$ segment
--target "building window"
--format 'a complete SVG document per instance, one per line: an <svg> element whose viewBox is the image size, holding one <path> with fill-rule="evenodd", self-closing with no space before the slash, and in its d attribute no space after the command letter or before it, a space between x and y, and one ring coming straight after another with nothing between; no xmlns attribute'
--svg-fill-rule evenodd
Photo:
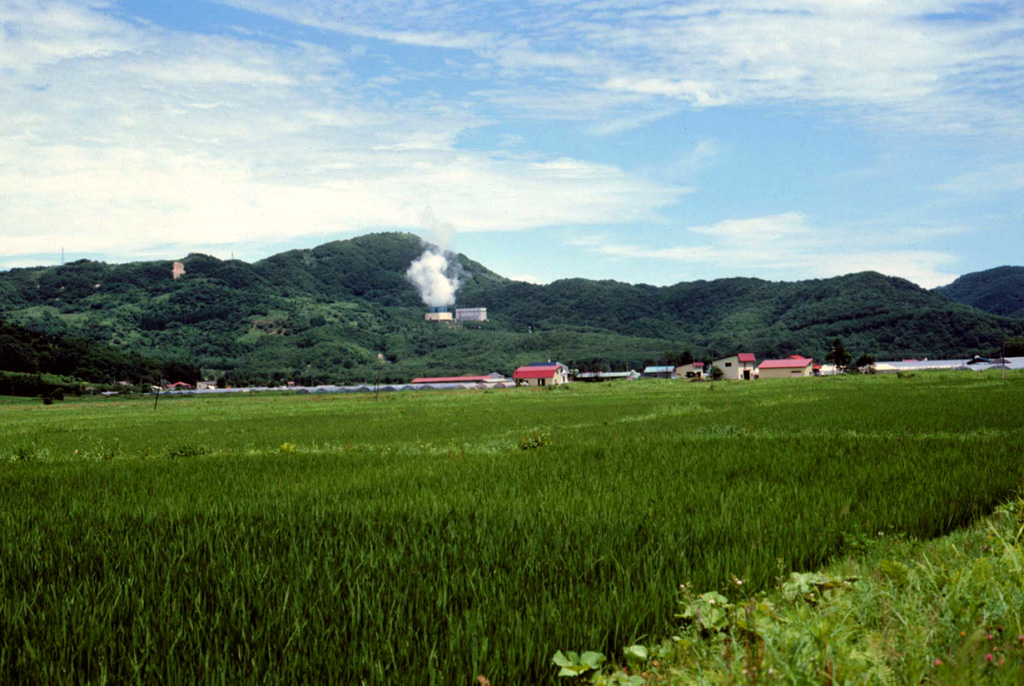
<svg viewBox="0 0 1024 686"><path fill-rule="evenodd" d="M732 363L731 362L727 362L723 365L726 367L731 367L732 365Z"/></svg>

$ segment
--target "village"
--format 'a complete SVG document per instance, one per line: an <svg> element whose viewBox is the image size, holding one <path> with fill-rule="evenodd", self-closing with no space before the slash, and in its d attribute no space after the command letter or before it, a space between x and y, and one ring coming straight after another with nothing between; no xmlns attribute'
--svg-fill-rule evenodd
<svg viewBox="0 0 1024 686"><path fill-rule="evenodd" d="M556 361L535 362L516 368L510 378L498 372L479 375L461 375L418 377L407 383L388 383L370 382L349 386L331 385L303 386L290 381L282 387L261 386L228 388L218 387L215 381L199 381L195 386L181 381L153 388L154 392L178 394L222 394L288 390L297 393L373 393L401 391L495 389L522 387L554 387L576 382L591 383L635 381L641 379L662 379L695 382L718 381L750 381L791 378L809 378L831 376L849 373L876 374L906 374L931 371L953 371L1024 370L1024 357L987 358L978 356L960 359L911 359L874 362L865 366L840 369L830 363L817 363L813 359L794 354L782 359L766 359L758 362L753 353L738 353L709 361L697 361L680 365L649 365L642 370L583 372Z"/></svg>

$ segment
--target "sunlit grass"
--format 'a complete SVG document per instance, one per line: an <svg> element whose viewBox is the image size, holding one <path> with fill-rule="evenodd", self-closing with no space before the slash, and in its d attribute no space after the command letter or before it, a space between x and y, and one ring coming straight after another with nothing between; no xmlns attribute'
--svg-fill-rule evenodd
<svg viewBox="0 0 1024 686"><path fill-rule="evenodd" d="M961 525L1010 497L1024 476L1020 419L1024 378L923 374L913 378L820 379L707 385L665 381L533 390L345 396L165 398L154 411L152 400L13 405L3 408L0 441L0 681L181 681L244 680L466 684L478 673L507 684L551 681L550 656L559 648L578 646L612 653L634 640L670 634L679 583L721 589L735 573L761 589L789 570L815 568L861 537L883 531L927 538Z"/></svg>

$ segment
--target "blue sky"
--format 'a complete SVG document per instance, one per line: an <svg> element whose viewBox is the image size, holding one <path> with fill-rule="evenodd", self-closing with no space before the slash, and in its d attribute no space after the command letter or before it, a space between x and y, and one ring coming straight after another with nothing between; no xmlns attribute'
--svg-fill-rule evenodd
<svg viewBox="0 0 1024 686"><path fill-rule="evenodd" d="M173 259L193 251L253 261L279 251L382 230L408 230L468 255L505 276L540 282L575 276L657 284L736 275L788 281L872 269L934 287L968 272L1024 261L1024 5L1018 2L962 3L945 0L737 0L733 2L590 1L250 0L206 1L4 0L0 16L0 268L56 263L63 247L67 259Z"/></svg>

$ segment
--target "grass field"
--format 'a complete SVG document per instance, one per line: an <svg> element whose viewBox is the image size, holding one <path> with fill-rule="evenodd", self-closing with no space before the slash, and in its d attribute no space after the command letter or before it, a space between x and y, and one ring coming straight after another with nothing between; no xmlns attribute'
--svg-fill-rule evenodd
<svg viewBox="0 0 1024 686"><path fill-rule="evenodd" d="M1016 494L1024 478L1024 376L964 374L808 379L708 385L661 381L546 389L381 395L165 398L154 411L152 400L1 404L0 411L0 683L167 682L281 682L469 684L481 673L498 685L553 682L552 655L558 649L592 649L614 654L626 643L670 634L681 582L700 589L726 588L734 574L757 590L792 570L814 569L856 541L883 531L928 538L962 525Z"/></svg>

